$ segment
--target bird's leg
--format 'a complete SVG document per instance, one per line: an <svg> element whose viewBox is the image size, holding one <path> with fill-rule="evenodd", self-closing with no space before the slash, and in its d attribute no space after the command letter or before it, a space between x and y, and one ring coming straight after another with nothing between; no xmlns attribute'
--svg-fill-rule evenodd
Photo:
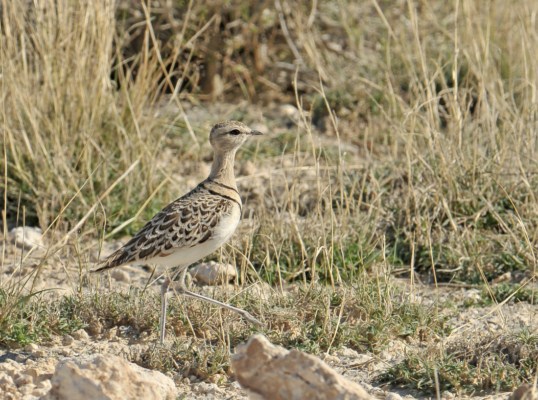
<svg viewBox="0 0 538 400"><path fill-rule="evenodd" d="M167 293L171 282L170 278L166 277L161 287L161 308L160 331L160 341L161 345L164 344L166 325L167 298Z"/></svg>
<svg viewBox="0 0 538 400"><path fill-rule="evenodd" d="M240 315L245 319L251 323L259 326L263 326L263 324L249 313L242 309L233 306L202 295L197 293L192 292L188 290L185 284L185 280L187 269L186 267L181 273L180 279L174 282L170 282L171 288L179 294L194 298L214 304L221 307L232 311Z"/></svg>
<svg viewBox="0 0 538 400"><path fill-rule="evenodd" d="M180 278L180 282L184 285L188 268L188 265L186 268L180 269L170 278L167 275L161 287L161 307L160 330L160 341L161 345L164 344L165 335L166 329L166 316L168 301L167 295L170 285L179 274L181 274Z"/></svg>
<svg viewBox="0 0 538 400"><path fill-rule="evenodd" d="M185 283L188 267L184 267L176 272L171 279L167 277L161 287L161 296L162 304L161 317L160 340L162 345L164 343L166 322L167 296L167 292L171 289L173 290L178 294L197 299L225 308L238 314L251 323L260 326L264 326L261 322L246 311L242 309L233 306L188 290ZM179 275L179 280L177 281L173 280Z"/></svg>

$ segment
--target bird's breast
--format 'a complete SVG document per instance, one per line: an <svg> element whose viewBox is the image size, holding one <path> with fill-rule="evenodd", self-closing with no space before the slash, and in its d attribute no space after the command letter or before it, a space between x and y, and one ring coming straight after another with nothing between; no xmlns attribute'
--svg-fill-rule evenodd
<svg viewBox="0 0 538 400"><path fill-rule="evenodd" d="M221 241L221 244L225 242L232 236L238 225L240 220L241 215L241 211L239 205L234 204L229 213L222 215L218 222L214 228L214 232L210 239L214 240Z"/></svg>

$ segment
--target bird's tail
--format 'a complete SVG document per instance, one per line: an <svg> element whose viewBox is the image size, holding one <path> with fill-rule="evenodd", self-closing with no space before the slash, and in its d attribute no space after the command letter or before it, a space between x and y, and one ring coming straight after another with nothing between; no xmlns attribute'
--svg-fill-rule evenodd
<svg viewBox="0 0 538 400"><path fill-rule="evenodd" d="M98 263L98 268L88 271L91 273L96 273L104 271L124 264L121 260L124 253L122 249L118 249L107 257L99 262Z"/></svg>

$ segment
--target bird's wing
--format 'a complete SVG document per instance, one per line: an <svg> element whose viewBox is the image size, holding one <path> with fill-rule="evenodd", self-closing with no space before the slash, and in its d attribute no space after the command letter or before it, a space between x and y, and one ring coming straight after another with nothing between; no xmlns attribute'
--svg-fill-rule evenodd
<svg viewBox="0 0 538 400"><path fill-rule="evenodd" d="M198 187L170 204L154 216L129 242L106 258L97 269L91 272L97 272L119 266L136 261L145 260L167 256L179 248L192 246L203 243L211 238L214 228L222 217L229 214L234 205L232 201L210 193Z"/></svg>

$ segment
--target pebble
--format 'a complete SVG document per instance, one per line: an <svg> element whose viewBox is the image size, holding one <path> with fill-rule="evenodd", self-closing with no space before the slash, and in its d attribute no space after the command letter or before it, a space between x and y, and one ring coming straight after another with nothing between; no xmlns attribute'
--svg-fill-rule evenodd
<svg viewBox="0 0 538 400"><path fill-rule="evenodd" d="M228 264L223 264L212 261L204 263L201 263L192 268L189 272L193 279L200 283L208 285L216 285L226 283L228 282L237 276L237 272L235 266Z"/></svg>
<svg viewBox="0 0 538 400"><path fill-rule="evenodd" d="M38 358L45 357L47 353L46 352L46 351L42 349L39 349L35 351L34 350L33 355L36 357L40 357Z"/></svg>
<svg viewBox="0 0 538 400"><path fill-rule="evenodd" d="M24 351L31 353L33 353L39 349L39 347L38 345L34 343L29 343L31 344L27 344L24 348Z"/></svg>
<svg viewBox="0 0 538 400"><path fill-rule="evenodd" d="M78 339L76 340L81 340L85 341L89 340L89 336L87 332L83 329L80 329L72 333L73 338Z"/></svg>
<svg viewBox="0 0 538 400"><path fill-rule="evenodd" d="M75 339L73 336L69 335L64 335L62 339L62 343L64 346L68 346L72 345L75 341Z"/></svg>
<svg viewBox="0 0 538 400"><path fill-rule="evenodd" d="M13 228L10 232L11 241L18 247L28 250L34 247L40 248L44 248L44 243L42 237L42 232L40 228L36 227L31 227L26 226L20 227Z"/></svg>
<svg viewBox="0 0 538 400"><path fill-rule="evenodd" d="M340 359L338 357L333 355L327 354L322 358L325 363L329 364L336 365L340 363Z"/></svg>
<svg viewBox="0 0 538 400"><path fill-rule="evenodd" d="M194 393L202 394L207 395L216 395L220 393L221 389L215 384L213 383L201 382L194 385L193 385L192 389Z"/></svg>

